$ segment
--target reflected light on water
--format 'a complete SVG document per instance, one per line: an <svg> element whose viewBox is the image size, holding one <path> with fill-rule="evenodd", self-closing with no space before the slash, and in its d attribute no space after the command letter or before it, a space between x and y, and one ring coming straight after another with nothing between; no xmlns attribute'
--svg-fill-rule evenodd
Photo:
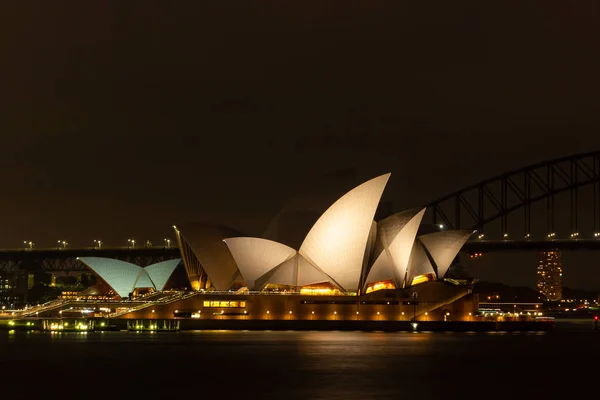
<svg viewBox="0 0 600 400"><path fill-rule="evenodd" d="M127 378L134 382L147 378L150 364L152 376L161 377L152 380L150 385L126 385L119 390L119 397L146 397L160 393L172 393L174 382L200 382L213 382L220 386L221 398L253 398L252 394L259 393L261 399L341 399L345 400L400 399L406 396L415 399L463 398L489 392L489 380L471 379L480 375L501 376L509 370L515 376L525 376L535 381L545 379L547 372L539 366L556 359L573 366L583 357L594 359L600 356L596 331L573 335L526 332L519 334L471 332L449 334L416 332L304 331L201 331L158 334L145 332L33 333L0 331L0 354L11 367L5 371L4 379L18 379L34 358L37 370L45 371L37 376L40 384L30 388L29 398L43 395L43 391L66 376L87 377L90 370L80 368L92 359L95 370L115 370L115 359L127 360ZM567 383L572 379L584 379L588 369L574 368L561 371L561 377ZM552 399L556 391L556 385L535 385L536 394ZM75 392L89 390L89 379L72 379L68 385ZM501 386L493 393L504 399L515 397L514 386ZM231 385L229 371L240 372L251 385ZM198 396L198 385L191 384L177 387L182 395Z"/></svg>

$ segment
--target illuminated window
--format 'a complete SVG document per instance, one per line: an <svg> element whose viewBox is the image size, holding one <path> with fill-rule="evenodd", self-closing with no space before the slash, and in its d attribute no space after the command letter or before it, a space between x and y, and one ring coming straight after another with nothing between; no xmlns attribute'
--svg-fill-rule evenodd
<svg viewBox="0 0 600 400"><path fill-rule="evenodd" d="M246 301L203 301L203 307L222 308L242 308L246 307Z"/></svg>
<svg viewBox="0 0 600 400"><path fill-rule="evenodd" d="M365 293L367 294L376 291L384 289L395 289L395 287L394 283L390 280L384 280L386 281L381 281L372 283L367 286Z"/></svg>
<svg viewBox="0 0 600 400"><path fill-rule="evenodd" d="M413 286L418 284L430 281L434 279L432 274L426 274L424 275L419 275L413 278L412 284Z"/></svg>
<svg viewBox="0 0 600 400"><path fill-rule="evenodd" d="M331 284L327 282L305 286L300 289L300 295L339 295L341 294L340 290Z"/></svg>

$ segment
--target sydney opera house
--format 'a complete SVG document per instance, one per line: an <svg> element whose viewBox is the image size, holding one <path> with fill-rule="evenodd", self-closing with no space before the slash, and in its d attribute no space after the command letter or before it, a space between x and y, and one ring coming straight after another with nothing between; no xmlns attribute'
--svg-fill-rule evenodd
<svg viewBox="0 0 600 400"><path fill-rule="evenodd" d="M471 293L471 280L454 274L452 268L463 245L471 235L471 231L445 230L440 227L421 224L426 209L416 208L378 218L378 208L390 174L385 174L337 193L324 184L322 194L318 189L290 202L273 220L262 237L248 237L233 229L216 224L192 223L174 226L182 260L170 260L143 268L120 261L93 257L80 260L96 274L106 289L104 293L113 298L132 301L141 296L157 296L156 300L133 306L122 305L118 316L122 318L159 318L313 320L468 320L477 307L476 300ZM174 284L171 277L177 269L181 269L187 288L184 295L174 296L159 293L175 293L182 284Z"/></svg>

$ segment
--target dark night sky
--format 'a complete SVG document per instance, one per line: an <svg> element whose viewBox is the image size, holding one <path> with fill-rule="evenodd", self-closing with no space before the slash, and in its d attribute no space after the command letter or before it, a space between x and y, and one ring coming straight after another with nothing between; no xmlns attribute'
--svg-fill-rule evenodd
<svg viewBox="0 0 600 400"><path fill-rule="evenodd" d="M124 245L128 237L161 243L174 223L192 220L210 220L224 223L258 236L289 194L302 189L299 183L314 175L354 166L363 180L384 172L393 172L384 197L394 202L395 211L427 203L447 193L505 171L560 156L600 149L600 51L600 8L597 2L522 2L493 6L483 2L402 2L398 1L292 2L204 2L200 4L152 2L23 2L14 0L0 4L0 151L1 212L0 247L19 247L26 238L45 248L64 238L73 246L89 246L97 237L113 245ZM470 268L481 278L532 285L536 255L492 257ZM598 257L564 256L578 267L566 265L566 285L600 288L600 281L589 281Z"/></svg>

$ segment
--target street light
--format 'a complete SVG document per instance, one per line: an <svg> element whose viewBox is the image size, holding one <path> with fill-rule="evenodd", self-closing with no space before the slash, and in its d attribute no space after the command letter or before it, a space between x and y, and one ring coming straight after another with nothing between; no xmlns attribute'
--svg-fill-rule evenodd
<svg viewBox="0 0 600 400"><path fill-rule="evenodd" d="M102 249L102 244L103 244L101 240L94 240L95 246L96 247L100 249L101 247Z"/></svg>
<svg viewBox="0 0 600 400"><path fill-rule="evenodd" d="M170 244L171 240L167 238L164 239L165 244L166 245L164 246L169 248L170 246Z"/></svg>
<svg viewBox="0 0 600 400"><path fill-rule="evenodd" d="M66 241L62 240L58 240L59 248L62 245L63 248L66 248L68 244Z"/></svg>
<svg viewBox="0 0 600 400"><path fill-rule="evenodd" d="M31 241L24 241L23 243L26 245L31 249L34 247L34 243Z"/></svg>
<svg viewBox="0 0 600 400"><path fill-rule="evenodd" d="M133 239L128 239L128 241L130 245L128 247L136 248L135 247L135 240Z"/></svg>

